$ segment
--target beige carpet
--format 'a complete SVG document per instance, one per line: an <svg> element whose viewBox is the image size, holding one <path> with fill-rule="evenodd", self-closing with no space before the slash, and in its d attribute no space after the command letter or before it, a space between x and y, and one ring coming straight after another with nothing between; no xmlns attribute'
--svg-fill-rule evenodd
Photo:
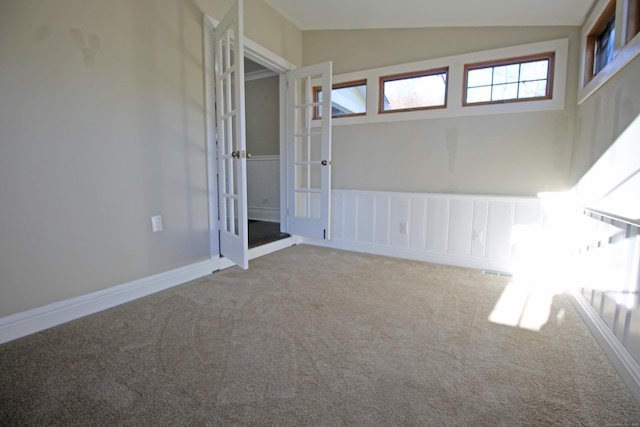
<svg viewBox="0 0 640 427"><path fill-rule="evenodd" d="M253 261L248 272L235 268L0 346L0 425L320 425L454 425L458 426L579 425L640 425L640 410L564 295L555 296L547 324L538 332L492 323L488 319L510 278L489 276L476 271L298 245Z"/></svg>

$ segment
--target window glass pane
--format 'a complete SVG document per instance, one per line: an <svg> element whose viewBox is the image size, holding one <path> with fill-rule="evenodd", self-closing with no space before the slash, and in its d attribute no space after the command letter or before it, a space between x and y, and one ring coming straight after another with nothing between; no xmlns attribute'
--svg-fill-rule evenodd
<svg viewBox="0 0 640 427"><path fill-rule="evenodd" d="M447 72L442 73L392 80L383 81L383 111L414 109L425 108L445 105Z"/></svg>
<svg viewBox="0 0 640 427"><path fill-rule="evenodd" d="M539 80L536 81L521 82L519 90L519 98L523 98L542 97L546 96L547 84L547 80Z"/></svg>
<svg viewBox="0 0 640 427"><path fill-rule="evenodd" d="M491 86L483 86L485 87L471 88L467 89L467 96L466 103L491 102Z"/></svg>
<svg viewBox="0 0 640 427"><path fill-rule="evenodd" d="M355 115L362 115L366 114L366 82L358 84L340 87L332 89L332 96L331 100L332 108L332 117L339 117ZM321 103L322 99L322 90L317 90L316 101ZM322 117L322 107L318 106L316 113L316 118Z"/></svg>
<svg viewBox="0 0 640 427"><path fill-rule="evenodd" d="M483 69L468 70L467 83L468 87L486 86L492 84L492 68L481 68Z"/></svg>
<svg viewBox="0 0 640 427"><path fill-rule="evenodd" d="M542 80L547 79L548 67L548 60L543 60L541 61L537 61L525 63L521 64L520 79L521 81L536 80Z"/></svg>
<svg viewBox="0 0 640 427"><path fill-rule="evenodd" d="M494 67L493 84L497 84L517 82L519 79L519 64L510 65Z"/></svg>
<svg viewBox="0 0 640 427"><path fill-rule="evenodd" d="M600 71L610 62L613 57L615 34L615 14L610 19L601 33L597 35L595 44L594 61L594 67L593 74L595 75Z"/></svg>
<svg viewBox="0 0 640 427"><path fill-rule="evenodd" d="M495 85L493 86L492 95L492 101L498 101L512 99L516 99L518 96L518 83L508 83L510 84Z"/></svg>

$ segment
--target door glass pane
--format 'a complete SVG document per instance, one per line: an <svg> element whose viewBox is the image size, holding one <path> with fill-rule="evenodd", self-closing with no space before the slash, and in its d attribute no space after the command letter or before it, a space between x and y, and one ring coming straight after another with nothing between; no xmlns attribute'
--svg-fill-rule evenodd
<svg viewBox="0 0 640 427"><path fill-rule="evenodd" d="M224 197L225 211L225 230L230 233L238 235L238 219L237 215L238 209L238 203L237 199L226 197Z"/></svg>
<svg viewBox="0 0 640 427"><path fill-rule="evenodd" d="M295 162L305 162L309 161L309 151L308 136L296 136L296 145Z"/></svg>
<svg viewBox="0 0 640 427"><path fill-rule="evenodd" d="M323 166L318 164L313 164L315 165L310 165L310 188L313 189L321 189L322 174L322 170Z"/></svg>
<svg viewBox="0 0 640 427"><path fill-rule="evenodd" d="M322 134L313 134L310 138L310 161L319 161L323 160L322 157Z"/></svg>
<svg viewBox="0 0 640 427"><path fill-rule="evenodd" d="M309 170L309 166L305 164L301 165L296 165L295 170L296 168L296 184L295 189L307 189L309 182L308 176Z"/></svg>
<svg viewBox="0 0 640 427"><path fill-rule="evenodd" d="M229 108L228 113L235 111L236 107L236 97L234 96L235 90L235 77L236 73L235 72L231 72L228 76L229 91L228 98L229 104Z"/></svg>
<svg viewBox="0 0 640 427"><path fill-rule="evenodd" d="M311 193L309 194L310 198L310 204L309 209L310 211L308 216L312 218L320 218L321 216L321 204L322 200L321 195L320 193Z"/></svg>
<svg viewBox="0 0 640 427"><path fill-rule="evenodd" d="M298 217L308 217L308 200L307 193L296 192L295 196L296 202L296 210L295 215Z"/></svg>
<svg viewBox="0 0 640 427"><path fill-rule="evenodd" d="M295 109L296 116L295 119L296 130L296 134L300 135L301 134L305 134L309 132L310 118L308 112L308 107L301 106L297 106Z"/></svg>

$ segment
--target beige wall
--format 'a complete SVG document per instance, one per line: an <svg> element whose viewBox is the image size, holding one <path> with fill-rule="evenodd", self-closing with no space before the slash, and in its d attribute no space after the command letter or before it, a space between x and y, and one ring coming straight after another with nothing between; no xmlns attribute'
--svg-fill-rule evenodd
<svg viewBox="0 0 640 427"><path fill-rule="evenodd" d="M303 63L307 65L333 59L334 74L359 71L365 69L560 38L569 38L569 61L565 108L561 111L507 114L344 126L333 126L333 184L335 188L348 189L436 192L530 196L542 191L564 190L568 187L577 94L579 27L508 28L449 28L396 30L314 31L303 32Z"/></svg>
<svg viewBox="0 0 640 427"><path fill-rule="evenodd" d="M640 115L640 56L637 56L606 83L587 99L579 105L576 124L576 134L571 171L571 183L575 184L589 169L638 115Z"/></svg>
<svg viewBox="0 0 640 427"><path fill-rule="evenodd" d="M0 317L96 291L196 262L209 257L203 98L202 11L219 18L231 2L178 0L0 0ZM301 33L259 0L249 1L244 5L249 36L295 64L300 62ZM150 216L162 215L165 231L151 234Z"/></svg>
<svg viewBox="0 0 640 427"><path fill-rule="evenodd" d="M247 151L256 156L278 155L280 152L280 143L279 76L269 77L245 82L246 114L246 135Z"/></svg>

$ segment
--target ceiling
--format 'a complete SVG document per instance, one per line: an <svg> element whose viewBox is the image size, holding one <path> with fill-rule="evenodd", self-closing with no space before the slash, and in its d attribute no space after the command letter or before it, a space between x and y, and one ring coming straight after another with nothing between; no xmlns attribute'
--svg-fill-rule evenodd
<svg viewBox="0 0 640 427"><path fill-rule="evenodd" d="M272 7L302 30L366 29L377 28L465 27L490 26L581 26L595 0L397 0L264 0Z"/></svg>

